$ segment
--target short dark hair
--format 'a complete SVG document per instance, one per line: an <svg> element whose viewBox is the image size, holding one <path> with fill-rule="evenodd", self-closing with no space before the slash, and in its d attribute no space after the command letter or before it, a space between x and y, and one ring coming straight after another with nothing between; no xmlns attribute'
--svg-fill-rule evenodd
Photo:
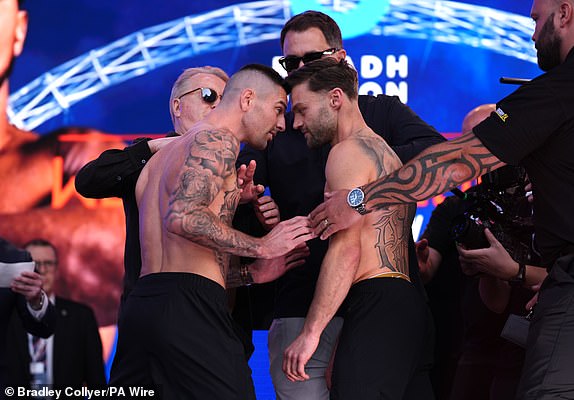
<svg viewBox="0 0 574 400"><path fill-rule="evenodd" d="M248 64L242 67L238 72L247 71L256 71L261 73L271 80L274 83L284 88L287 93L289 93L289 87L286 83L284 78L276 71L272 68L268 66L261 64L254 63L252 64Z"/></svg>
<svg viewBox="0 0 574 400"><path fill-rule="evenodd" d="M335 21L329 16L321 12L315 11L306 11L302 13L294 16L286 22L281 31L280 38L281 49L283 49L284 42L286 34L290 31L301 32L305 31L311 28L318 28L323 34L330 47L340 49L343 47L342 40L342 35L339 27Z"/></svg>
<svg viewBox="0 0 574 400"><path fill-rule="evenodd" d="M28 242L24 245L24 249L26 249L31 246L42 247L48 247L52 248L55 254L56 258L57 261L58 259L58 252L55 246L50 242L44 239L37 238L32 240Z"/></svg>
<svg viewBox="0 0 574 400"><path fill-rule="evenodd" d="M286 79L287 84L291 90L298 85L308 82L309 89L314 92L329 91L335 88L339 88L351 99L356 99L358 96L358 76L356 71L345 59L338 61L333 57L328 57L305 64L300 68L291 73Z"/></svg>

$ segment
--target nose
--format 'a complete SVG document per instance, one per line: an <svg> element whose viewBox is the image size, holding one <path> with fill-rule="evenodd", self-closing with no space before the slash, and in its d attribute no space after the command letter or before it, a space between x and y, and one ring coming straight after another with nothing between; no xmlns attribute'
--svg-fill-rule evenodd
<svg viewBox="0 0 574 400"><path fill-rule="evenodd" d="M298 114L295 114L294 117L293 124L293 128L297 130L298 130L301 128L303 124L301 119Z"/></svg>
<svg viewBox="0 0 574 400"><path fill-rule="evenodd" d="M276 123L276 128L278 132L282 132L285 131L285 125L286 127L284 114L281 114L278 118L277 125Z"/></svg>

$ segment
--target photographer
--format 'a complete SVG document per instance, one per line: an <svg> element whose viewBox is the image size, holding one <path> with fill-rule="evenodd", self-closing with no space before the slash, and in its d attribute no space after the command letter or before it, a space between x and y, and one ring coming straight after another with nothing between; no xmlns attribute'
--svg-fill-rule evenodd
<svg viewBox="0 0 574 400"><path fill-rule="evenodd" d="M531 15L535 23L533 38L537 50L538 64L546 73L519 87L516 91L497 103L497 110L470 132L456 139L430 147L400 169L381 179L351 190L339 190L325 194L326 201L310 214L313 225L323 240L355 223L362 217L358 210L369 212L398 203L425 200L508 164L524 166L535 190L536 237L545 266L550 270L542 286L529 330L525 363L520 382L517 398L526 399L573 398L574 394L574 269L574 214L571 209L574 202L574 98L574 0L534 0ZM347 201L350 191L361 201ZM329 223L319 227L325 219Z"/></svg>
<svg viewBox="0 0 574 400"><path fill-rule="evenodd" d="M527 314L524 305L530 296L530 292L519 288L511 288L506 282L502 282L502 290L484 300L482 293L483 284L488 288L499 280L488 275L491 268L509 280L516 275L515 263L505 249L487 229L487 233L492 249L468 250L456 245L451 230L453 221L472 212L481 211L483 202L495 201L505 206L504 211L510 211L508 205L518 204L519 191L493 191L492 186L514 186L520 177L508 166L508 173L485 178L485 182L471 188L465 194L466 198L455 196L448 197L436 207L417 247L419 267L423 274L436 329L435 364L431 375L436 398L456 400L509 399L514 397L524 358L524 350L499 337L510 312L521 315ZM462 131L467 132L494 111L494 104L486 104L477 107L468 113L463 122ZM457 248L471 256L477 252L484 253L476 266L458 255ZM460 237L461 240L476 240L476 238ZM529 213L528 207L522 206L523 212ZM481 238L486 240L484 234L477 230ZM515 215L508 215L508 220L514 220ZM500 307L492 307L493 301Z"/></svg>

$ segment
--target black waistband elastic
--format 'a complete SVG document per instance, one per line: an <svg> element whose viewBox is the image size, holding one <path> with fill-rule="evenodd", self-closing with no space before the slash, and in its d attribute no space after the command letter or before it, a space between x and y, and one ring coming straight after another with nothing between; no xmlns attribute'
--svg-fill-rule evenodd
<svg viewBox="0 0 574 400"><path fill-rule="evenodd" d="M140 277L131 293L135 296L145 296L158 295L178 288L191 289L204 289L214 301L221 302L227 302L227 296L225 290L221 285L214 281L198 274L181 272L163 272L150 274Z"/></svg>
<svg viewBox="0 0 574 400"><path fill-rule="evenodd" d="M403 285L407 287L414 288L413 284L405 279L389 278L383 279L365 279L358 282L352 285L349 291L349 294L360 293L366 293L374 291L381 291L381 286L396 285Z"/></svg>

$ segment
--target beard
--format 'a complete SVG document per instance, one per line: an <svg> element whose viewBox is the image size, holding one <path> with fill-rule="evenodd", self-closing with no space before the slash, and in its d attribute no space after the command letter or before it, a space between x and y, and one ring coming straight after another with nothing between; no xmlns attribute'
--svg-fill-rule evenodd
<svg viewBox="0 0 574 400"><path fill-rule="evenodd" d="M556 33L556 30L553 22L554 14L553 12L547 19L540 32L539 38L536 44L538 64L541 70L548 71L562 63L561 62L560 51L562 40Z"/></svg>
<svg viewBox="0 0 574 400"><path fill-rule="evenodd" d="M335 135L337 127L335 118L330 113L327 107L322 107L318 113L318 118L313 123L308 125L306 138L308 147L313 148L317 148L331 142Z"/></svg>

